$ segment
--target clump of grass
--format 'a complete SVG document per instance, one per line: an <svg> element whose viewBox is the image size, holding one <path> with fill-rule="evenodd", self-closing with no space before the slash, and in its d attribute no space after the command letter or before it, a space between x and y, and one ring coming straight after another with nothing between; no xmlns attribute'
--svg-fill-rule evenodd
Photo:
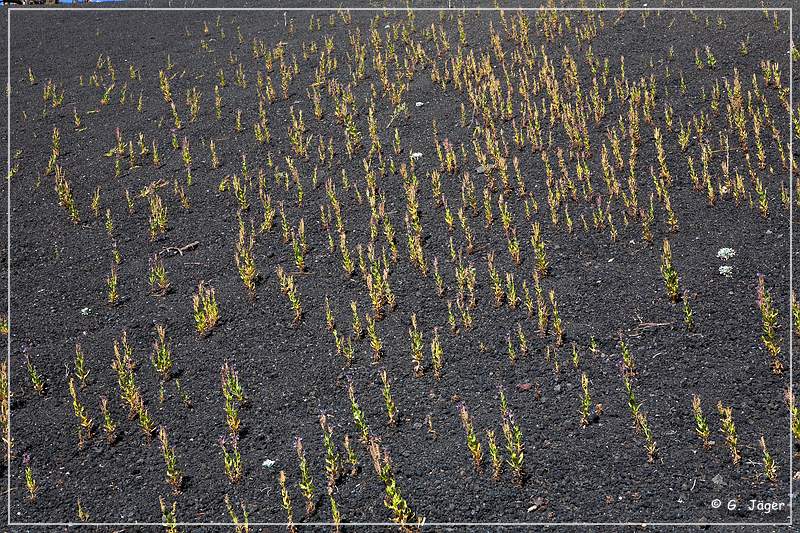
<svg viewBox="0 0 800 533"><path fill-rule="evenodd" d="M193 301L194 317L197 331L202 338L209 335L219 320L219 311L214 288L207 288L202 280L198 286L197 292L193 297Z"/></svg>

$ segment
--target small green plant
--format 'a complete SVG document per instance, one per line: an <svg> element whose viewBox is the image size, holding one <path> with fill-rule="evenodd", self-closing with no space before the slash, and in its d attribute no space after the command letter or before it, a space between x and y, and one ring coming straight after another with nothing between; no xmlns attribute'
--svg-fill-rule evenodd
<svg viewBox="0 0 800 533"><path fill-rule="evenodd" d="M173 502L171 507L167 506L163 497L159 497L159 501L162 515L162 522L165 528L166 533L179 533L177 526L177 502Z"/></svg>
<svg viewBox="0 0 800 533"><path fill-rule="evenodd" d="M224 469L226 475L230 483L234 485L238 483L241 479L243 474L243 468L240 451L238 447L238 436L234 434L227 437L221 436L219 440L219 445L223 453ZM230 443L230 450L227 448Z"/></svg>
<svg viewBox="0 0 800 533"><path fill-rule="evenodd" d="M311 515L315 509L315 489L308 464L305 455L301 437L295 438L295 448L299 462L300 478L299 486L303 495L306 500L306 515Z"/></svg>
<svg viewBox="0 0 800 533"><path fill-rule="evenodd" d="M796 441L800 441L800 408L798 408L795 402L794 394L790 386L785 392L784 395L790 414L791 430Z"/></svg>
<svg viewBox="0 0 800 533"><path fill-rule="evenodd" d="M77 508L76 513L79 521L84 522L89 522L90 516L88 512L82 504L80 498L78 498L77 503Z"/></svg>
<svg viewBox="0 0 800 533"><path fill-rule="evenodd" d="M376 331L375 323L375 319L368 314L365 314L365 321L367 325L367 333L372 351L372 358L374 362L379 361L382 355L383 345Z"/></svg>
<svg viewBox="0 0 800 533"><path fill-rule="evenodd" d="M30 382L35 392L41 396L45 394L46 388L46 382L44 378L33 364L30 359L30 357L26 355L26 366Z"/></svg>
<svg viewBox="0 0 800 533"><path fill-rule="evenodd" d="M89 373L89 371L86 367L85 357L82 349L80 343L76 343L75 350L75 360L74 364L75 370L75 375L78 379L80 384L80 388L83 389L86 387Z"/></svg>
<svg viewBox="0 0 800 533"><path fill-rule="evenodd" d="M664 238L662 250L661 272L665 283L666 289L669 299L673 302L677 302L680 298L679 281L678 274L673 265L672 260L672 254L670 244L668 240Z"/></svg>
<svg viewBox="0 0 800 533"><path fill-rule="evenodd" d="M735 426L732 414L732 408L723 406L722 402L720 400L717 405L717 410L720 416L721 430L725 438L725 441L729 449L731 459L734 465L738 465L741 461L741 455L738 449L738 440Z"/></svg>
<svg viewBox="0 0 800 533"><path fill-rule="evenodd" d="M234 526L235 533L249 533L249 522L248 513L244 503L240 503L242 514L242 518L240 518L230 500L230 498L226 493L224 499L228 513L231 519L231 522Z"/></svg>
<svg viewBox="0 0 800 533"><path fill-rule="evenodd" d="M763 434L760 438L760 446L762 450L763 464L764 476L772 482L777 482L777 466L772 456L767 448Z"/></svg>
<svg viewBox="0 0 800 533"><path fill-rule="evenodd" d="M103 418L103 428L106 438L107 443L110 445L116 444L117 436L116 432L117 428L117 425L112 418L108 408L108 398L101 395L100 402L101 413Z"/></svg>
<svg viewBox="0 0 800 533"><path fill-rule="evenodd" d="M328 490L330 494L342 475L342 463L341 456L336 449L333 438L333 432L331 427L325 414L321 414L319 420L323 436L323 442L326 453L325 462L325 466Z"/></svg>
<svg viewBox="0 0 800 533"><path fill-rule="evenodd" d="M486 429L487 446L492 466L493 474L493 479L498 480L501 478L502 468L503 461L497 444L494 430Z"/></svg>
<svg viewBox="0 0 800 533"><path fill-rule="evenodd" d="M235 255L235 262L241 279L251 299L255 297L256 283L259 277L259 273L256 267L253 252L255 245L255 231L251 222L250 233L246 232L241 216L239 216L239 237L236 244Z"/></svg>
<svg viewBox="0 0 800 533"><path fill-rule="evenodd" d="M431 342L431 358L434 376L437 381L441 379L441 372L443 365L443 350L439 339L438 328L437 326L434 330L433 338Z"/></svg>
<svg viewBox="0 0 800 533"><path fill-rule="evenodd" d="M522 433L520 427L516 422L510 409L503 407L503 412L501 423L502 429L506 442L506 451L508 455L507 463L511 469L513 478L515 483L520 486L524 483L525 474L524 467L524 449ZM501 405L505 404L504 396L501 390Z"/></svg>
<svg viewBox="0 0 800 533"><path fill-rule="evenodd" d="M294 525L292 504L290 496L286 486L286 477L285 473L282 469L279 473L279 483L281 495L281 502L287 516L287 528L290 533L294 533L296 529Z"/></svg>
<svg viewBox="0 0 800 533"><path fill-rule="evenodd" d="M702 441L704 449L709 449L711 446L711 442L709 439L710 435L710 431L707 420L702 411L700 395L694 394L692 400L692 409L695 422L695 430Z"/></svg>
<svg viewBox="0 0 800 533"><path fill-rule="evenodd" d="M149 272L148 277L151 293L161 296L165 295L170 290L170 283L161 256L158 254L154 254L149 261Z"/></svg>
<svg viewBox="0 0 800 533"><path fill-rule="evenodd" d="M693 312L690 306L689 301L688 290L684 290L683 295L683 320L687 330L692 331L694 328L694 323Z"/></svg>
<svg viewBox="0 0 800 533"><path fill-rule="evenodd" d="M159 375L162 382L166 382L170 378L173 365L169 344L166 338L166 330L163 325L157 324L155 328L157 336L153 346L153 352L151 358L153 367Z"/></svg>
<svg viewBox="0 0 800 533"><path fill-rule="evenodd" d="M37 494L39 490L39 486L35 480L31 464L31 459L29 454L25 453L22 458L22 462L24 469L26 486L28 493L28 497L31 502L35 502L37 498Z"/></svg>
<svg viewBox="0 0 800 533"><path fill-rule="evenodd" d="M397 410L396 405L392 397L390 384L386 370L382 368L380 375L383 386L382 387L382 392L387 413L388 421L388 426L395 426L397 423Z"/></svg>
<svg viewBox="0 0 800 533"><path fill-rule="evenodd" d="M167 224L167 210L160 196L155 193L151 193L149 197L150 217L149 216L150 239L155 240L161 235L166 232Z"/></svg>
<svg viewBox="0 0 800 533"><path fill-rule="evenodd" d="M619 341L622 358L623 375L630 377L634 376L636 373L636 365L630 348L624 340L622 331L619 332L620 342Z"/></svg>
<svg viewBox="0 0 800 533"><path fill-rule="evenodd" d="M423 337L417 326L416 314L412 312L411 319L411 325L409 329L409 336L411 340L411 354L414 365L414 374L418 377L422 376L424 372L423 359Z"/></svg>
<svg viewBox="0 0 800 533"><path fill-rule="evenodd" d="M467 446L472 456L474 466L476 470L480 472L482 469L482 464L483 456L482 447L474 429L472 419L467 409L466 405L462 403L459 406L459 415L466 434Z"/></svg>
<svg viewBox="0 0 800 533"><path fill-rule="evenodd" d="M580 413L581 417L580 421L582 427L587 427L590 422L590 413L592 402L589 390L589 380L587 375L584 371L581 376L581 387L582 393L581 400Z"/></svg>
<svg viewBox="0 0 800 533"><path fill-rule="evenodd" d="M559 314L554 290L549 290L549 297L552 309L552 323L553 333L555 337L555 345L560 347L563 343L563 337L564 333L561 319Z"/></svg>
<svg viewBox="0 0 800 533"><path fill-rule="evenodd" d="M194 318L197 330L201 337L209 335L219 320L219 311L214 288L207 288L201 280L198 286L197 292L193 297Z"/></svg>
<svg viewBox="0 0 800 533"><path fill-rule="evenodd" d="M139 426L149 445L149 443L156 428L155 422L152 419L143 401L140 396L138 406L138 420Z"/></svg>
<svg viewBox="0 0 800 533"><path fill-rule="evenodd" d="M158 436L161 447L162 456L165 462L166 472L166 481L172 488L174 494L178 495L181 491L183 480L183 474L177 465L174 447L170 446L167 433L165 428L161 425Z"/></svg>
<svg viewBox="0 0 800 533"><path fill-rule="evenodd" d="M783 372L783 364L780 359L779 356L781 350L780 341L777 336L778 310L773 306L771 292L766 288L764 275L758 274L757 301L762 317L762 332L761 339L769 354L771 359L771 367L774 374L779 375Z"/></svg>
<svg viewBox="0 0 800 533"><path fill-rule="evenodd" d="M112 263L111 273L109 275L106 280L107 290L108 288L107 297L107 301L110 305L115 306L119 302L118 281L117 267L116 263Z"/></svg>
<svg viewBox="0 0 800 533"><path fill-rule="evenodd" d="M352 328L353 334L356 339L359 339L363 337L363 327L358 310L357 303L356 301L351 301L350 305L352 313Z"/></svg>
<svg viewBox="0 0 800 533"><path fill-rule="evenodd" d="M351 410L355 425L360 434L360 439L362 443L369 443L370 431L364 414L356 400L354 384L351 381L348 386L348 394L351 405Z"/></svg>
<svg viewBox="0 0 800 533"><path fill-rule="evenodd" d="M86 413L86 409L85 408L78 398L74 380L71 376L68 383L70 395L72 399L72 405L74 413L79 422L78 435L78 445L79 449L83 449L87 440L92 438L94 425L92 420Z"/></svg>

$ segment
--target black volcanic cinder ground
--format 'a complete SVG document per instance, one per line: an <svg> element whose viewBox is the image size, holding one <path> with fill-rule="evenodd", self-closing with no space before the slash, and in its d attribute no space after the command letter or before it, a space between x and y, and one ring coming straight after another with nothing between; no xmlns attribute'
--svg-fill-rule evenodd
<svg viewBox="0 0 800 533"><path fill-rule="evenodd" d="M286 522L277 476L285 470L296 522L332 522L319 415L326 412L339 454L348 434L361 467L332 489L343 522L390 522L393 516L365 445L359 442L348 395L351 381L371 434L389 455L398 490L415 515L429 522L786 522L789 502L789 342L792 331L789 290L789 188L789 117L788 13L771 11L525 12L509 11L295 11L285 12L185 11L115 12L16 10L11 13L11 407L10 520L17 522L78 522L78 501L92 522L162 522L159 498L176 503L178 522L229 522L226 494L240 515L244 504L250 522ZM136 384L153 423L166 429L184 477L181 494L172 494L157 437L148 442L120 395L112 347L124 330L132 347ZM219 370L226 361L236 368L248 401L240 408L242 479L234 485L226 478L219 438L228 433ZM374 308L359 263L359 246L374 288L385 267L396 306L374 325L384 349L374 362L369 339L353 336L351 302L356 301L363 327ZM508 463L494 481L485 430L494 430L503 462L508 459L498 395L503 389L524 444L524 483L516 486ZM78 449L78 424L69 392L76 342L84 349L89 377L77 396L94 422L94 436ZM256 233L253 257L260 276L251 300L234 261L240 217ZM221 319L209 337L197 335L191 301L201 280L215 289ZM651 463L628 406L620 337L636 362L630 382L658 449ZM777 311L775 341L784 373L773 373L756 296L760 274ZM531 226L539 222L549 269L539 282L549 322L545 336L539 333ZM685 327L683 304L669 301L661 271L664 238L693 313L694 329ZM165 325L174 361L173 376L162 386L150 360L156 324ZM68 182L81 222L72 223L55 190L55 172L48 172L54 127L60 136L57 164ZM316 511L306 517L294 441L301 437L315 487ZM459 308L458 268L474 269L473 327L465 328ZM732 408L742 463L734 466L721 429L717 402ZM336 216L325 225L319 213L333 214L328 182L334 185L354 274L344 274ZM520 305L497 305L486 259L490 251L504 291L512 273ZM426 276L411 262L409 247L413 179ZM166 296L152 295L148 282L149 259L160 252L172 286ZM475 472L459 412L466 405L484 454L481 472ZM290 233L305 227L306 272L297 272L292 244L284 242L281 210ZM666 191L678 226L671 229L665 199L655 193L660 171L654 128L663 135ZM340 337L353 340L354 360L348 367L325 323L326 296ZM413 313L423 338L424 375L415 377L409 332ZM699 394L714 445L704 450L692 414L692 394ZM304 311L299 323L279 283L278 266L292 276ZM150 239L150 201L158 195L167 211L167 232ZM100 397L106 397L120 437L111 447L101 433ZM603 413L580 427L581 377ZM518 265L509 252L499 205L505 204L521 250ZM396 426L388 425L380 375L385 369L398 412ZM305 158L289 142L293 113L304 121ZM440 380L435 379L430 350L436 330L444 354ZM39 489L35 503L28 499L23 461L27 456ZM775 482L765 478L761 436L778 466ZM449 232L444 205L434 196L431 175L437 173L454 224ZM631 122L639 124L634 179L629 180ZM33 391L25 359L47 380L43 396ZM181 129L159 87L159 71L167 76ZM115 250L119 303L106 303ZM436 153L452 145L458 168L448 173ZM272 229L260 231L267 194L276 213ZM558 346L549 292L553 290L564 333ZM348 157L345 124L349 119L361 142ZM247 184L245 212L233 192L233 177ZM530 104L539 114L542 147L534 144ZM768 514L747 508L751 500L784 505ZM652 241L645 241L642 226L653 201ZM190 185L180 146L186 140L192 158ZM384 220L393 227L398 256L393 260ZM191 120L189 93L200 93L197 119ZM494 221L486 227L483 194L488 194ZM333 145L334 157L320 160L320 142ZM760 124L763 164L759 159L753 115ZM613 136L619 137L623 167L616 167ZM125 151L115 173L117 130ZM740 109L747 140L741 143L735 110ZM437 295L434 259L443 279L444 295ZM253 133L257 123L271 134L262 144ZM677 140L682 128L692 128L684 151ZM369 133L371 107L381 154ZM313 91L318 90L322 117L314 117ZM280 69L293 73L283 96ZM533 300L532 314L525 308L523 281ZM629 209L633 181L640 212ZM736 251L728 261L716 256L724 246ZM604 146L615 177L603 171ZM473 242L472 250L458 212L461 208ZM693 188L688 158L702 183ZM520 16L527 18L527 38L520 38ZM152 143L157 144L161 165L152 164ZM211 168L211 140L221 163ZM99 218L90 208L99 187ZM458 328L454 334L448 322L448 304ZM105 212L113 217L113 234L106 230ZM377 65L385 61L388 91ZM369 242L378 266L370 271ZM730 93L737 78L742 100ZM176 381L192 402L182 403ZM215 85L222 100L216 117ZM509 359L509 338L518 359ZM548 181L543 152L553 173Z"/></svg>

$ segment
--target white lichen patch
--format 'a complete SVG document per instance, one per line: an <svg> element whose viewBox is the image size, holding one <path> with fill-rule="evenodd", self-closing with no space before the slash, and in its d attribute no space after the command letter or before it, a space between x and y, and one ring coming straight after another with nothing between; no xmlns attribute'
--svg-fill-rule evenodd
<svg viewBox="0 0 800 533"><path fill-rule="evenodd" d="M729 278L732 277L733 273L733 267L728 265L724 265L719 267L719 274Z"/></svg>
<svg viewBox="0 0 800 533"><path fill-rule="evenodd" d="M736 253L734 249L725 247L719 249L717 253L717 257L726 261L734 257Z"/></svg>

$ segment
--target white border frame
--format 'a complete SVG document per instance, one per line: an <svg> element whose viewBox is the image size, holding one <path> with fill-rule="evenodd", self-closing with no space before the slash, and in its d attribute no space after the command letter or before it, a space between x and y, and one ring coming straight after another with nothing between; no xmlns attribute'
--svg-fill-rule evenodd
<svg viewBox="0 0 800 533"><path fill-rule="evenodd" d="M215 7L98 7L76 4L71 6L23 7L7 6L7 78L6 82L7 110L7 236L7 317L8 327L6 356L9 390L12 382L11 351L12 320L11 315L11 181L9 177L11 170L11 57L11 11L19 11L169 11L211 12L220 11L329 12L344 9L350 11L491 11L607 11L611 12L630 11L706 11L710 12L729 11L762 11L789 12L789 105L789 259L789 385L793 388L793 333L791 298L793 291L793 215L794 193L793 168L793 71L792 67L793 33L793 7L752 7L602 7L590 8L568 7L437 7L348 7L312 8L290 7L279 8ZM423 526L442 527L498 527L565 526L569 527L610 526L624 527L665 526L786 527L793 526L793 456L794 444L789 413L789 522L497 522L425 522ZM135 527L165 527L163 522L11 522L11 446L7 446L7 526L40 527ZM342 522L341 527L397 527L395 522ZM235 527L235 523L227 522L215 523L177 522L177 527ZM287 522L251 522L248 526L261 527L287 527ZM332 522L302 522L294 525L300 528L309 526L334 527ZM10 439L11 431L11 407L9 393L8 406L9 417L6 436Z"/></svg>

